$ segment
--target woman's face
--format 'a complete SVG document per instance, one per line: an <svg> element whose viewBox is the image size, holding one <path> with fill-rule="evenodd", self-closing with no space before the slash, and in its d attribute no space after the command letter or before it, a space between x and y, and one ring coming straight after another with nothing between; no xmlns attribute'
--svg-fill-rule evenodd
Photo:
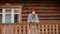
<svg viewBox="0 0 60 34"><path fill-rule="evenodd" d="M33 11L32 14L33 17L35 17L35 11Z"/></svg>
<svg viewBox="0 0 60 34"><path fill-rule="evenodd" d="M32 14L35 14L35 11L33 11Z"/></svg>

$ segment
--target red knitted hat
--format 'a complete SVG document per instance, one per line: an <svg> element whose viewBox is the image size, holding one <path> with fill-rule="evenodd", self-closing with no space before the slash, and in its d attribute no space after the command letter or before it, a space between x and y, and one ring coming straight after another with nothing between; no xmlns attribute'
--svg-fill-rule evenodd
<svg viewBox="0 0 60 34"><path fill-rule="evenodd" d="M35 8L31 8L31 11L35 11Z"/></svg>

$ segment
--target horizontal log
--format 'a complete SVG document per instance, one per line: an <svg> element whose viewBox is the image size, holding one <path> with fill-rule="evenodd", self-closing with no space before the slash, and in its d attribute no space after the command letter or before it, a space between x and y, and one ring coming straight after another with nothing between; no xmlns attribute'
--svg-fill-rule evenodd
<svg viewBox="0 0 60 34"><path fill-rule="evenodd" d="M60 9L60 7L50 7L46 6L48 7L34 7L34 8L39 9ZM31 9L33 7L26 7L29 9ZM27 8L25 7L22 9L26 9Z"/></svg>
<svg viewBox="0 0 60 34"><path fill-rule="evenodd" d="M60 16L60 14L38 14L38 16ZM28 14L22 14L22 16L28 16Z"/></svg>
<svg viewBox="0 0 60 34"><path fill-rule="evenodd" d="M60 17L60 16L38 16L39 18L42 17ZM22 18L28 18L28 16L22 16Z"/></svg>
<svg viewBox="0 0 60 34"><path fill-rule="evenodd" d="M39 14L44 14L42 13L47 14L45 13L50 14L48 13L53 14L55 14L53 13L58 14L59 13L60 15L60 11L56 11L50 10L36 10L36 13ZM27 14L31 13L31 10L25 10L21 12L23 13L21 14Z"/></svg>
<svg viewBox="0 0 60 34"><path fill-rule="evenodd" d="M34 12L37 14L60 14L60 12L55 11L57 12L51 12L45 11L47 12ZM28 14L33 12L22 12L22 14Z"/></svg>
<svg viewBox="0 0 60 34"><path fill-rule="evenodd" d="M39 19L60 19L60 17L39 17ZM24 17L26 18L22 17L22 19L27 19L29 17Z"/></svg>
<svg viewBox="0 0 60 34"><path fill-rule="evenodd" d="M35 12L55 12L53 11L57 12L55 11L59 12L60 10L60 9L36 9ZM23 9L22 12L29 12L27 11L31 12L31 9Z"/></svg>
<svg viewBox="0 0 60 34"><path fill-rule="evenodd" d="M43 21L46 20L60 20L60 19L38 19ZM27 21L29 19L22 19L22 21Z"/></svg>
<svg viewBox="0 0 60 34"><path fill-rule="evenodd" d="M24 5L24 7L29 6L35 7L36 6L41 7L39 6L44 7L46 6L51 7L60 7L60 5L58 4L26 4L28 5Z"/></svg>
<svg viewBox="0 0 60 34"><path fill-rule="evenodd" d="M60 9L35 9L38 10L60 10ZM30 9L26 8L22 9L25 10L31 10L31 7Z"/></svg>
<svg viewBox="0 0 60 34"><path fill-rule="evenodd" d="M60 19L38 19L41 20L60 20ZM22 19L22 21L27 21L27 19Z"/></svg>
<svg viewBox="0 0 60 34"><path fill-rule="evenodd" d="M44 23L42 24L47 23L60 23L60 20L40 20L39 23ZM22 21L23 23L27 23L29 21Z"/></svg>
<svg viewBox="0 0 60 34"><path fill-rule="evenodd" d="M39 9L35 11L37 12L60 12L60 10L45 10L47 9L39 10ZM31 12L31 10L29 10L25 9L27 10L22 10L22 12Z"/></svg>

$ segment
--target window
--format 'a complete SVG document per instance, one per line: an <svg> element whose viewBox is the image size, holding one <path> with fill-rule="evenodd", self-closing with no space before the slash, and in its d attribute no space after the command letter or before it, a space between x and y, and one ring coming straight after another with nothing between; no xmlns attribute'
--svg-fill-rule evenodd
<svg viewBox="0 0 60 34"><path fill-rule="evenodd" d="M12 12L11 9L6 9L5 13L11 13Z"/></svg>
<svg viewBox="0 0 60 34"><path fill-rule="evenodd" d="M18 23L19 21L19 9L14 9L14 23Z"/></svg>
<svg viewBox="0 0 60 34"><path fill-rule="evenodd" d="M19 9L14 9L14 13L19 13Z"/></svg>
<svg viewBox="0 0 60 34"><path fill-rule="evenodd" d="M0 13L2 13L2 9L0 9Z"/></svg>
<svg viewBox="0 0 60 34"><path fill-rule="evenodd" d="M11 14L6 14L5 17L5 23L11 23Z"/></svg>
<svg viewBox="0 0 60 34"><path fill-rule="evenodd" d="M5 9L0 9L0 23L18 23L19 21L19 8L12 8L14 9L10 8L3 8Z"/></svg>
<svg viewBox="0 0 60 34"><path fill-rule="evenodd" d="M18 14L14 14L14 22L16 23L20 21L18 20L19 18L18 19L19 15Z"/></svg>
<svg viewBox="0 0 60 34"><path fill-rule="evenodd" d="M0 23L2 23L2 9L0 9Z"/></svg>

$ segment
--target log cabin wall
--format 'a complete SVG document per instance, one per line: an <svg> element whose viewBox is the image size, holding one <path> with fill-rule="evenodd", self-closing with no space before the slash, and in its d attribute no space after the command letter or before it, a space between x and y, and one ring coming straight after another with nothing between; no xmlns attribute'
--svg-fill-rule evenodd
<svg viewBox="0 0 60 34"><path fill-rule="evenodd" d="M35 3L29 2L28 3L23 5L22 18L22 22L27 22L28 14L31 13L31 9L32 7L36 8L36 12L38 15L40 23L60 23L60 7L59 3L52 1L42 1L38 3L37 0Z"/></svg>

